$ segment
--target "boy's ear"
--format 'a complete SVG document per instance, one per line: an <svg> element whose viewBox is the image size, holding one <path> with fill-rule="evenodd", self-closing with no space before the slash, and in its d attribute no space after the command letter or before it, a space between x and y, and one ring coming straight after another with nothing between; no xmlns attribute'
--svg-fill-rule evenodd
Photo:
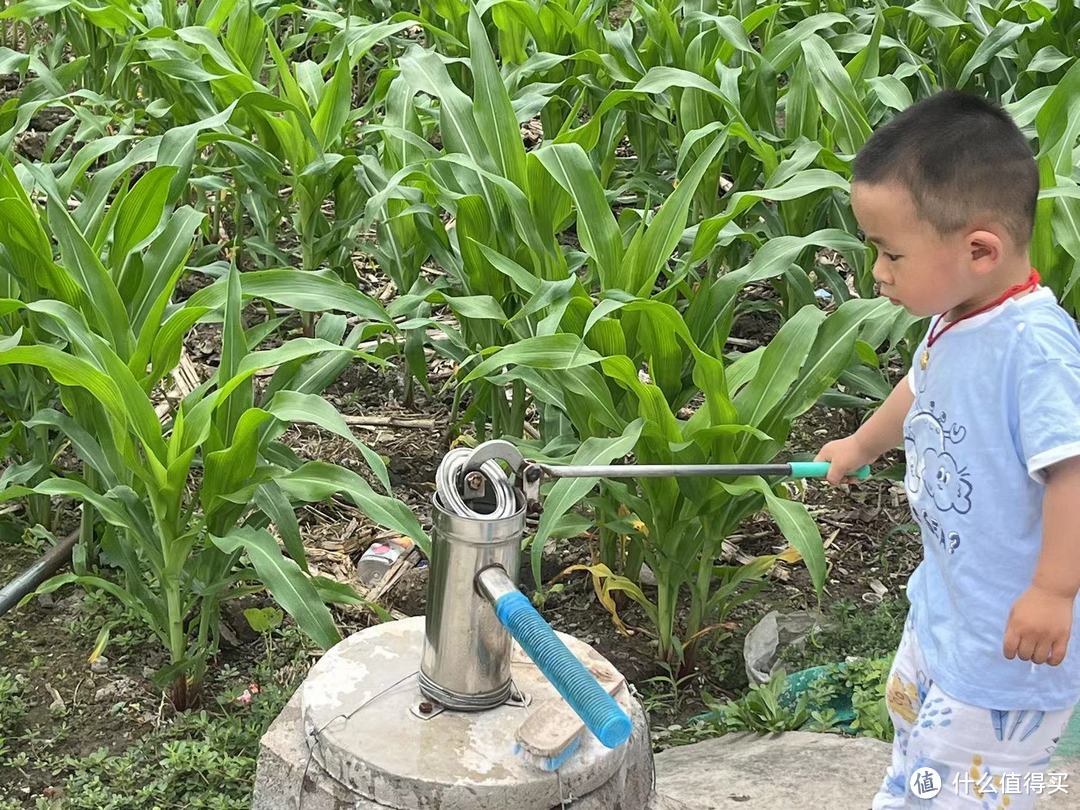
<svg viewBox="0 0 1080 810"><path fill-rule="evenodd" d="M1005 244L999 235L989 230L976 230L969 233L966 240L966 245L972 270L977 273L988 273L998 265L1005 253Z"/></svg>

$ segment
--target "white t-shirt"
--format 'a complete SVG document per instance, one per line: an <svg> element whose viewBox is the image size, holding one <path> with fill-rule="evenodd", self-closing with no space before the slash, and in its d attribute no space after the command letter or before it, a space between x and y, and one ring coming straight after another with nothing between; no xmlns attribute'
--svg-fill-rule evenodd
<svg viewBox="0 0 1080 810"><path fill-rule="evenodd" d="M1049 289L1043 288L957 324L935 341L926 370L919 364L927 339L920 344L909 380L916 399L903 425L907 466L905 489L923 540L924 558L909 580L908 589L915 634L926 656L930 676L950 697L995 710L1027 709L1049 711L1071 708L1080 696L1080 615L1074 602L1074 621L1067 656L1058 667L1005 657L1002 651L1007 620L1013 603L1030 586L1042 547L1042 505L1044 489L1041 470L1065 458L1080 455L1080 334L1075 321L1060 307ZM1076 527L1076 553L1080 555L1080 526Z"/></svg>

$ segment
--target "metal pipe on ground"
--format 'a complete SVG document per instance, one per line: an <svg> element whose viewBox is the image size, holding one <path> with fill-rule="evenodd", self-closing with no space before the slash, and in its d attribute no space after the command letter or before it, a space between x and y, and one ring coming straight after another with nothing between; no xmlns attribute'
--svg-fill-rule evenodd
<svg viewBox="0 0 1080 810"><path fill-rule="evenodd" d="M44 580L70 561L72 550L78 541L79 533L78 529L58 542L29 567L19 574L0 590L0 617L13 607L26 595L38 587Z"/></svg>

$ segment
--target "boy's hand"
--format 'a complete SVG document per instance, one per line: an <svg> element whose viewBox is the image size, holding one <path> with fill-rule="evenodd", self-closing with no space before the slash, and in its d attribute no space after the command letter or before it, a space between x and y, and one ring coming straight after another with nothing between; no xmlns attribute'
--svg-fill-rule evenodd
<svg viewBox="0 0 1080 810"><path fill-rule="evenodd" d="M1028 660L1036 664L1058 665L1064 660L1072 626L1074 599L1033 584L1020 596L1012 607L1006 628L1003 651L1006 658Z"/></svg>
<svg viewBox="0 0 1080 810"><path fill-rule="evenodd" d="M857 483L857 479L846 475L856 470L875 461L877 456L866 449L856 435L852 435L843 439L831 441L824 445L816 456L815 461L829 461L831 465L826 479L828 483L835 486L841 483Z"/></svg>

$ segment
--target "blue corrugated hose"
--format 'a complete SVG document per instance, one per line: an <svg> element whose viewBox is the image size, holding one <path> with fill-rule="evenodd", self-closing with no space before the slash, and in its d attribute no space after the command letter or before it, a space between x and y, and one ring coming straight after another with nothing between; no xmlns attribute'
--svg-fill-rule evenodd
<svg viewBox="0 0 1080 810"><path fill-rule="evenodd" d="M516 591L502 596L495 603L496 614L502 623L595 736L608 748L616 748L628 739L632 730L632 723L630 718L562 642L521 592Z"/></svg>

